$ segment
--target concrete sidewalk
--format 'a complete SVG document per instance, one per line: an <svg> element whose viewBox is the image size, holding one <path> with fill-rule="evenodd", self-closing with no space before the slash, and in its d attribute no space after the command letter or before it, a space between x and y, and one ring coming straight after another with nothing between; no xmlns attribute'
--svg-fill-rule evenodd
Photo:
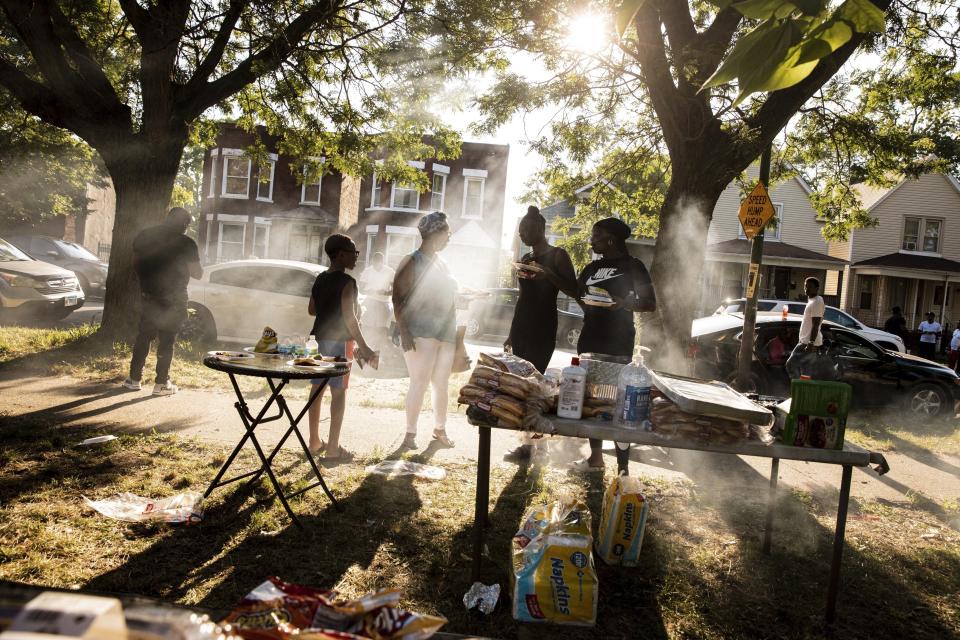
<svg viewBox="0 0 960 640"><path fill-rule="evenodd" d="M228 447L239 440L243 429L234 406L236 399L232 392L183 390L170 397L151 397L148 386L141 392L124 391L116 384L90 383L64 377L32 377L0 379L0 416L55 419L68 428L74 426L94 426L106 433L158 432L183 434ZM923 451L883 451L892 471L880 478L870 469L855 469L852 496L908 504L930 511L949 525L960 530L960 518L942 509L945 502L960 502L960 458ZM405 430L404 411L393 408L372 408L349 403L341 439L342 446L362 456L376 450L387 455L396 451ZM674 481L688 478L699 484L724 484L723 473L704 470L721 469L729 456L644 447L634 450L631 472ZM432 423L429 413L420 416L419 450L434 463L475 463L477 455L477 434L462 412L449 413L447 431L457 446L451 450L429 446ZM780 467L781 487L804 491L824 500L824 509L834 510L841 472L837 466L782 461ZM588 452L586 442L559 438L550 443L550 464L558 467ZM507 466L501 457L518 443L515 434L495 429L492 438L492 463ZM275 442L284 429L283 421L275 421L258 428L257 434L265 444ZM759 479L769 477L769 459L741 457L741 463L754 469ZM608 442L607 473L615 471L612 444ZM255 413L266 398L250 399L251 411ZM292 411L302 408L302 400L289 400ZM325 438L327 429L324 409L320 435ZM397 395L396 383L388 392Z"/></svg>

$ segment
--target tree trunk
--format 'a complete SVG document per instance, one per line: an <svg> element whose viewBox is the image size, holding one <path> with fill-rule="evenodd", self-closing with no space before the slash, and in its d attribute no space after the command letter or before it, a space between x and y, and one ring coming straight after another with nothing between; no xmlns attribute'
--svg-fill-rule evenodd
<svg viewBox="0 0 960 640"><path fill-rule="evenodd" d="M164 221L186 140L185 136L161 145L133 139L107 149L100 149L113 183L116 195L116 215L113 229L103 316L98 336L104 339L130 341L135 334L138 322L139 300L139 286L133 266L133 242L139 231Z"/></svg>
<svg viewBox="0 0 960 640"><path fill-rule="evenodd" d="M683 163L674 162L674 174L660 214L660 226L651 273L657 296L658 316L644 326L644 341L653 351L651 355L654 366L662 370L685 374L687 367L684 359L690 336L690 328L700 303L702 285L700 279L704 266L706 239L714 208L725 185L720 186L708 172L698 173L696 167L688 166L689 171L676 171Z"/></svg>

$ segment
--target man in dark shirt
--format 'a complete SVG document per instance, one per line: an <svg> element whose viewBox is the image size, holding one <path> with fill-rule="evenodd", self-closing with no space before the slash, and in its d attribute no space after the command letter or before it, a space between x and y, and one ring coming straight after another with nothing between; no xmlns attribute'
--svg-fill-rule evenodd
<svg viewBox="0 0 960 640"><path fill-rule="evenodd" d="M168 380L176 336L187 316L187 285L191 277L199 279L203 272L196 243L184 234L191 221L191 216L185 209L177 207L170 210L163 224L145 229L138 234L133 243L134 267L140 283L141 297L139 331L133 348L129 376L121 385L127 389L140 390L143 369L151 341L156 337L158 341L156 375L153 395L162 396L175 394L178 388Z"/></svg>
<svg viewBox="0 0 960 640"><path fill-rule="evenodd" d="M907 336L907 323L905 318L902 314L900 306L895 306L892 310L892 315L886 321L884 325L884 330L900 337L900 338L905 340Z"/></svg>

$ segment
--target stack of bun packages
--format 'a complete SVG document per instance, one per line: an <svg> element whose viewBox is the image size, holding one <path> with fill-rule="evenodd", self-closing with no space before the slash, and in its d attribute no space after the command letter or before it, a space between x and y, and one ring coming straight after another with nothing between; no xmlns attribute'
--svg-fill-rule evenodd
<svg viewBox="0 0 960 640"><path fill-rule="evenodd" d="M510 428L543 428L543 415L549 408L556 390L529 362L510 354L482 354L467 384L460 389L458 402L478 411L497 425Z"/></svg>
<svg viewBox="0 0 960 640"><path fill-rule="evenodd" d="M614 479L605 491L602 505L600 526L596 543L596 553L606 564L633 567L638 565L648 512L648 503L642 491L642 486L637 478L623 475Z"/></svg>

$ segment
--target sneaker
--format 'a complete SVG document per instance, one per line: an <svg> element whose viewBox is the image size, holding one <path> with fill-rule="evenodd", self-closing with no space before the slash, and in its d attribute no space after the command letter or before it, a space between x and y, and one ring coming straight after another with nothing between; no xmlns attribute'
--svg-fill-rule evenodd
<svg viewBox="0 0 960 640"><path fill-rule="evenodd" d="M415 434L407 433L404 438L400 446L404 449L416 449L418 445L416 444Z"/></svg>
<svg viewBox="0 0 960 640"><path fill-rule="evenodd" d="M584 473L603 473L605 468L603 465L599 466L591 466L588 458L584 458L571 463L569 466L569 471Z"/></svg>
<svg viewBox="0 0 960 640"><path fill-rule="evenodd" d="M131 390L138 391L142 389L140 380L132 380L131 378L127 378L122 382L121 386L126 389Z"/></svg>
<svg viewBox="0 0 960 640"><path fill-rule="evenodd" d="M155 384L152 395L157 396L166 396L175 394L178 390L178 387L170 381L165 382L167 383L159 384L161 383Z"/></svg>
<svg viewBox="0 0 960 640"><path fill-rule="evenodd" d="M521 463L528 462L532 457L533 453L532 449L533 449L532 445L521 445L503 455L503 459L504 461L516 463Z"/></svg>

